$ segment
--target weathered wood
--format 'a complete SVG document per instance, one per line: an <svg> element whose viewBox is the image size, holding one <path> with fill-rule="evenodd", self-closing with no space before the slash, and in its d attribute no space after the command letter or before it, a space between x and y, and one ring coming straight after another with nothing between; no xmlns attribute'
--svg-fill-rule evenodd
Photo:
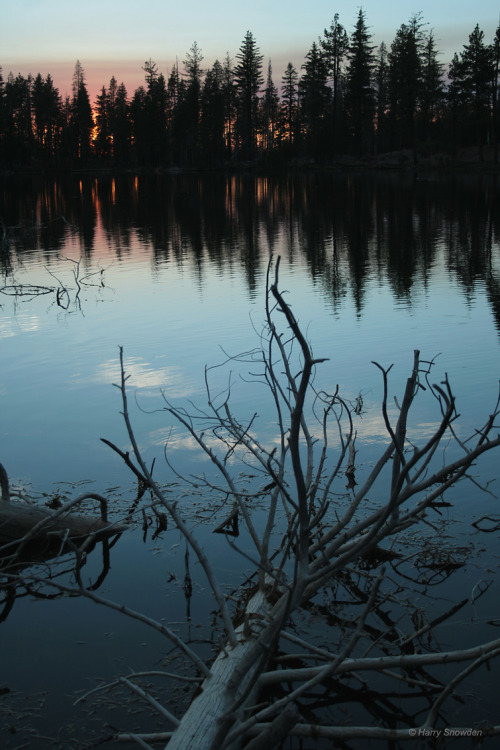
<svg viewBox="0 0 500 750"><path fill-rule="evenodd" d="M62 537L73 539L84 539L90 536L96 541L124 531L128 527L118 523L109 523L107 516L107 499L93 492L83 494L57 509L52 509L46 506L39 506L33 503L11 502L12 495L10 491L8 473L0 461L0 555L2 545L8 548L8 553L12 552L12 544L16 542L23 546L34 543L56 541ZM73 508L90 499L100 504L100 517L72 513Z"/></svg>
<svg viewBox="0 0 500 750"><path fill-rule="evenodd" d="M51 535L59 535L68 531L69 538L82 538L91 535L101 538L124 531L127 527L122 524L110 523L98 517L68 513L59 513L48 508L15 502L0 502L0 541L7 543L11 541L21 540L29 535L30 541L41 541Z"/></svg>
<svg viewBox="0 0 500 750"><path fill-rule="evenodd" d="M243 718L245 705L251 704L253 695L251 685L257 671L263 666L257 662L248 664L249 658L264 628L272 617L273 607L267 599L264 592L259 589L246 605L244 622L236 629L237 645L232 648L228 646L222 649L211 668L211 675L203 682L200 693L192 702L183 717L181 723L168 742L168 750L188 750L196 746L196 750L207 750L218 746L218 737L223 736ZM236 701L244 694L249 688L249 695L235 713L230 713ZM229 726L223 726L226 719Z"/></svg>

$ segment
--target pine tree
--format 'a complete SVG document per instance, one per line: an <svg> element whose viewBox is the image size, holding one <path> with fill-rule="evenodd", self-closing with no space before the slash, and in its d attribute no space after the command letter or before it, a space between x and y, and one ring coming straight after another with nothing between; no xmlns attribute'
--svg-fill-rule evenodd
<svg viewBox="0 0 500 750"><path fill-rule="evenodd" d="M490 124L494 94L494 55L493 46L487 46L484 41L484 33L477 25L469 37L469 43L465 45L460 55L455 55L449 70L450 86L448 96L452 106L460 117L460 125L458 137L462 145L471 145L473 141L478 148L479 158L483 159L483 146L490 132Z"/></svg>
<svg viewBox="0 0 500 750"><path fill-rule="evenodd" d="M183 137L183 160L190 165L196 164L199 154L199 132L200 110L200 98L203 72L201 68L203 56L195 40L186 56L184 63L186 77L186 89L182 104L178 107L177 118L181 120L179 124L179 131Z"/></svg>
<svg viewBox="0 0 500 750"><path fill-rule="evenodd" d="M148 92L152 91L157 80L159 75L158 68L157 64L151 58L147 61L146 61L142 67L142 69L145 73L145 78Z"/></svg>
<svg viewBox="0 0 500 750"><path fill-rule="evenodd" d="M374 67L374 60L373 47L370 43L371 36L367 29L364 11L360 8L353 33L350 39L348 54L349 61L346 73L346 93L345 100L347 117L353 152L359 155L370 153L373 148L373 130L375 111L375 95L372 83L372 78Z"/></svg>
<svg viewBox="0 0 500 750"><path fill-rule="evenodd" d="M180 76L178 63L177 60L173 67L167 83L167 108L166 112L167 132L167 136L169 139L170 160L175 164L179 164L183 158L184 138L184 134L182 128L182 119L180 115L185 97L186 93L186 81Z"/></svg>
<svg viewBox="0 0 500 750"><path fill-rule="evenodd" d="M173 67L167 82L167 123L170 130L173 125L173 121L180 98L180 78L178 64L177 62Z"/></svg>
<svg viewBox="0 0 500 750"><path fill-rule="evenodd" d="M115 106L117 93L118 89L118 84L116 79L113 75L110 80L109 85L107 91L107 96L109 108L110 113L113 112Z"/></svg>
<svg viewBox="0 0 500 750"><path fill-rule="evenodd" d="M449 81L446 95L448 111L448 123L451 130L451 141L453 154L456 155L461 135L459 125L460 116L461 112L465 110L465 103L463 95L461 82L463 77L461 61L458 54L454 53L453 57L448 70L448 79Z"/></svg>
<svg viewBox="0 0 500 750"><path fill-rule="evenodd" d="M117 117L116 106L118 87L118 83L115 77L113 75L109 83L107 90L105 88L105 106L108 123L109 133L109 155L114 158L115 154L115 148Z"/></svg>
<svg viewBox="0 0 500 750"><path fill-rule="evenodd" d="M425 40L422 63L422 81L419 114L420 129L422 141L429 144L442 104L444 95L443 66L438 60L439 51L437 51L433 32L431 30Z"/></svg>
<svg viewBox="0 0 500 750"><path fill-rule="evenodd" d="M135 164L139 166L147 165L149 158L149 150L148 146L149 128L147 109L147 93L144 86L139 86L134 92L130 105L131 140L133 145L133 153Z"/></svg>
<svg viewBox="0 0 500 750"><path fill-rule="evenodd" d="M97 157L102 160L107 160L110 158L112 149L112 138L111 125L109 115L109 104L108 93L103 85L100 93L97 97L95 108L96 114L95 118L96 134L94 142L94 147Z"/></svg>
<svg viewBox="0 0 500 750"><path fill-rule="evenodd" d="M201 123L200 134L202 159L210 164L219 166L224 162L225 144L224 140L225 120L224 73L223 67L217 59L211 69L207 70L201 96Z"/></svg>
<svg viewBox="0 0 500 750"><path fill-rule="evenodd" d="M72 110L70 126L72 135L72 142L73 158L81 162L86 162L90 158L92 143L92 134L94 125L91 105L85 81L85 75L81 63L77 60L74 71L73 78L73 87Z"/></svg>
<svg viewBox="0 0 500 750"><path fill-rule="evenodd" d="M44 163L53 164L60 146L60 139L63 121L62 116L62 102L57 88L55 88L50 74L44 79L39 73L33 82L32 100L33 116L35 135L40 156Z"/></svg>
<svg viewBox="0 0 500 750"><path fill-rule="evenodd" d="M186 60L184 61L184 65L188 82L188 87L195 85L199 88L201 88L201 83L203 75L203 71L201 67L201 63L204 59L201 50L195 40L190 49L186 54Z"/></svg>
<svg viewBox="0 0 500 750"><path fill-rule="evenodd" d="M29 164L33 150L32 94L33 90L33 79L31 75L25 77L19 74L15 77L9 73L5 87L5 152L8 159L14 164Z"/></svg>
<svg viewBox="0 0 500 750"><path fill-rule="evenodd" d="M141 163L150 166L157 167L167 163L167 92L165 78L158 70L158 65L150 58L142 68L145 73L146 90L142 87L136 91L131 107L134 123L134 138L139 139L136 144L136 151Z"/></svg>
<svg viewBox="0 0 500 750"><path fill-rule="evenodd" d="M260 52L252 33L248 30L236 57L237 61L234 71L234 79L236 88L237 106L237 128L238 142L242 159L247 160L253 160L255 156L257 143L259 94L260 89L263 84L262 67L263 56Z"/></svg>
<svg viewBox="0 0 500 750"><path fill-rule="evenodd" d="M268 155L277 145L277 135L279 131L279 96L278 91L273 81L271 60L269 59L266 86L262 100L262 125L263 147Z"/></svg>
<svg viewBox="0 0 500 750"><path fill-rule="evenodd" d="M226 54L222 68L222 86L224 101L224 113L225 123L224 127L225 139L225 145L227 153L231 158L235 145L235 132L234 134L237 103L237 93L234 70L232 61L228 52Z"/></svg>
<svg viewBox="0 0 500 750"><path fill-rule="evenodd" d="M294 145L296 134L298 74L293 64L289 62L282 78L282 96L281 96L283 115L283 139Z"/></svg>
<svg viewBox="0 0 500 750"><path fill-rule="evenodd" d="M324 29L324 36L320 41L327 67L328 74L332 83L332 139L337 151L341 149L342 144L344 101L344 65L349 47L349 37L344 27L339 21L339 14L336 13L329 29Z"/></svg>
<svg viewBox="0 0 500 750"><path fill-rule="evenodd" d="M327 148L327 118L328 108L331 101L331 89L327 86L328 76L328 68L327 63L317 43L313 42L311 47L306 56L306 61L302 66L304 73L299 83L299 90L301 114L301 120L306 129L306 150L309 155L317 159L324 158Z"/></svg>
<svg viewBox="0 0 500 750"><path fill-rule="evenodd" d="M389 73L388 54L386 44L382 41L379 47L378 52L375 70L376 106L376 149L378 153L386 151L389 147L388 134L389 85Z"/></svg>
<svg viewBox="0 0 500 750"><path fill-rule="evenodd" d="M85 75L83 67L80 61L78 59L75 64L73 75L72 84L72 96L74 100L77 96L81 85L85 83Z"/></svg>
<svg viewBox="0 0 500 750"><path fill-rule="evenodd" d="M492 100L493 100L493 49L484 44L484 33L477 24L474 30L469 37L469 44L464 46L462 61L465 87L474 122L476 137L476 141L481 161L483 157L483 146L488 134Z"/></svg>
<svg viewBox="0 0 500 750"><path fill-rule="evenodd" d="M389 54L389 86L390 118L392 133L392 147L399 149L404 148L415 149L416 141L416 116L420 100L422 80L422 65L421 54L423 41L421 16L417 15L412 18L408 24L402 24L397 32Z"/></svg>
<svg viewBox="0 0 500 750"><path fill-rule="evenodd" d="M131 155L131 136L130 105L128 99L127 90L123 82L117 86L112 107L111 125L113 144L113 158L116 164L124 165L129 162Z"/></svg>

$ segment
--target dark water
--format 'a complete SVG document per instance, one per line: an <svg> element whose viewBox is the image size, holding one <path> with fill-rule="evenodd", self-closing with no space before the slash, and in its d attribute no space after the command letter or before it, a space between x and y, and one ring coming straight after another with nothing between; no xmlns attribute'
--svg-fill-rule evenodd
<svg viewBox="0 0 500 750"><path fill-rule="evenodd" d="M133 398L133 420L146 459L157 458L157 470L176 492L174 478L162 460L163 445L168 437L170 456L180 474L205 471L206 464L190 438L162 412L161 389L177 404L204 401L204 367L258 345L257 332L262 322L266 270L270 255L281 256L281 283L318 356L330 358L318 372L317 384L331 389L338 383L347 400L363 395L364 411L359 443L369 465L386 436L380 411L381 381L373 360L390 366L394 393L400 393L416 349L436 361L436 378L448 373L462 413L463 435L485 420L495 402L500 371L500 193L497 177L485 175L435 177L310 174L290 177L257 177L252 175L80 176L52 180L12 178L0 186L0 216L5 227L0 302L0 458L15 485L34 495L57 493L69 498L86 489L107 493L119 515L134 498L134 482L119 460L98 438L107 437L125 450L129 447L120 415L119 394L112 384L119 378L118 347L122 345ZM127 670L157 664L169 650L157 635L90 602L65 598L45 599L17 592L0 627L3 684L12 691L12 726L33 728L34 734L72 736L67 724L81 727L81 706L69 709L76 694ZM144 542L139 522L137 531L125 534L110 552L111 564L100 590L107 595L169 622L183 619L186 605L181 589L184 549L173 529L154 539L150 529ZM498 513L497 501L470 482L454 492L453 532L462 545L474 545L474 563L444 584L439 596L453 601L458 590L472 591L481 579L496 581L476 610L477 637L491 637L485 621L497 619L498 533L483 535L471 530L470 522L485 513ZM261 391L241 380L233 390L233 410L243 417L264 410L258 433L272 440L273 424L266 421ZM206 614L213 606L200 576L192 602L201 641L210 637ZM206 544L223 582L236 583L236 572L219 544L206 534ZM437 417L424 403L414 424L415 435L425 436ZM98 579L103 563L100 549L89 556L88 580ZM190 506L193 522L206 529L202 497ZM475 478L498 475L495 460L483 461ZM227 386L227 367L211 372L213 389ZM456 631L443 632L444 641L455 644Z"/></svg>

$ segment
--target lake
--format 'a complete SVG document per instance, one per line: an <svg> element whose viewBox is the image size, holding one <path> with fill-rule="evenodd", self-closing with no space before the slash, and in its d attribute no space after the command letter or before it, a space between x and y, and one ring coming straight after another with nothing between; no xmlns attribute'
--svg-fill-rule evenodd
<svg viewBox="0 0 500 750"><path fill-rule="evenodd" d="M495 405L500 369L500 189L497 175L329 174L312 172L301 175L197 174L9 178L0 183L0 215L4 240L0 254L0 458L14 486L38 498L70 497L87 490L106 494L119 514L135 500L133 476L100 438L108 438L124 451L130 446L120 413L119 346L123 347L134 427L147 462L155 461L155 473L176 492L180 475L202 474L210 468L192 440L165 410L163 395L176 405L206 403L204 372L207 365L214 393L226 389L232 364L214 367L259 345L269 258L281 256L280 283L317 356L329 359L317 369L317 387L336 388L353 404L362 395L363 419L358 448L369 466L386 436L380 409L383 382L374 361L391 368L390 395L401 394L417 348L427 360L436 358L433 368L437 383L448 373L461 415L461 436L483 424ZM6 746L53 747L83 746L81 705L71 706L78 695L130 668L149 668L170 656L160 636L91 602L57 596L46 590L17 592L0 627L2 674L0 688L7 687L4 727L14 729ZM86 576L97 578L104 565L107 571L99 591L159 618L181 621L187 605L181 588L185 551L173 529L154 537L154 526L144 534L140 522L113 547L109 571L96 550L89 558ZM478 482L498 476L497 461L488 456L478 464L475 477L449 494L455 508L447 512L460 545L474 544L473 562L439 593L445 599L465 585L468 594L482 579L495 581L476 607L478 635L498 627L498 532L483 535L469 524L483 515L498 515L498 500L478 488ZM243 420L259 412L258 434L269 436L272 430L259 388L236 372L231 390L232 411ZM228 562L219 542L207 533L202 496L189 507L225 584L235 585L239 576ZM196 584L191 613L200 649L210 650L211 632L206 615L213 606L201 578ZM84 714L84 724L91 735L102 738L102 714ZM429 405L423 405L415 425L418 433L433 419ZM106 707L118 723L130 710L110 703ZM175 473L163 460L165 441Z"/></svg>

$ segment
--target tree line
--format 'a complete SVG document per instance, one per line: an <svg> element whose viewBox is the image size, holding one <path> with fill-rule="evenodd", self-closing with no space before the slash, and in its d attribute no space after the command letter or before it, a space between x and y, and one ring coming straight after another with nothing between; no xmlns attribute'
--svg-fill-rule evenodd
<svg viewBox="0 0 500 750"><path fill-rule="evenodd" d="M491 147L496 162L499 136L500 25L491 44L486 42L484 33L477 24L461 52L455 53L447 68L441 61L434 34L418 13L400 26L389 49L384 42L375 48L363 9L359 9L353 31L349 34L336 15L321 37L312 43L299 72L290 61L281 77L279 89L274 82L270 60L265 71L264 58L251 31L247 31L234 60L228 55L204 70L202 51L195 41L187 53L181 69L176 62L167 79L150 58L143 66L146 81L129 96L126 87L113 76L91 104L81 62L75 64L71 95L63 99L50 76L10 74L5 81L0 67L0 166L72 168L103 165L117 168L219 167L250 163L281 164L309 161L327 163L343 158L371 158L386 152L406 150L422 154L445 152L453 156L462 148L476 148L481 160L487 147Z"/></svg>

